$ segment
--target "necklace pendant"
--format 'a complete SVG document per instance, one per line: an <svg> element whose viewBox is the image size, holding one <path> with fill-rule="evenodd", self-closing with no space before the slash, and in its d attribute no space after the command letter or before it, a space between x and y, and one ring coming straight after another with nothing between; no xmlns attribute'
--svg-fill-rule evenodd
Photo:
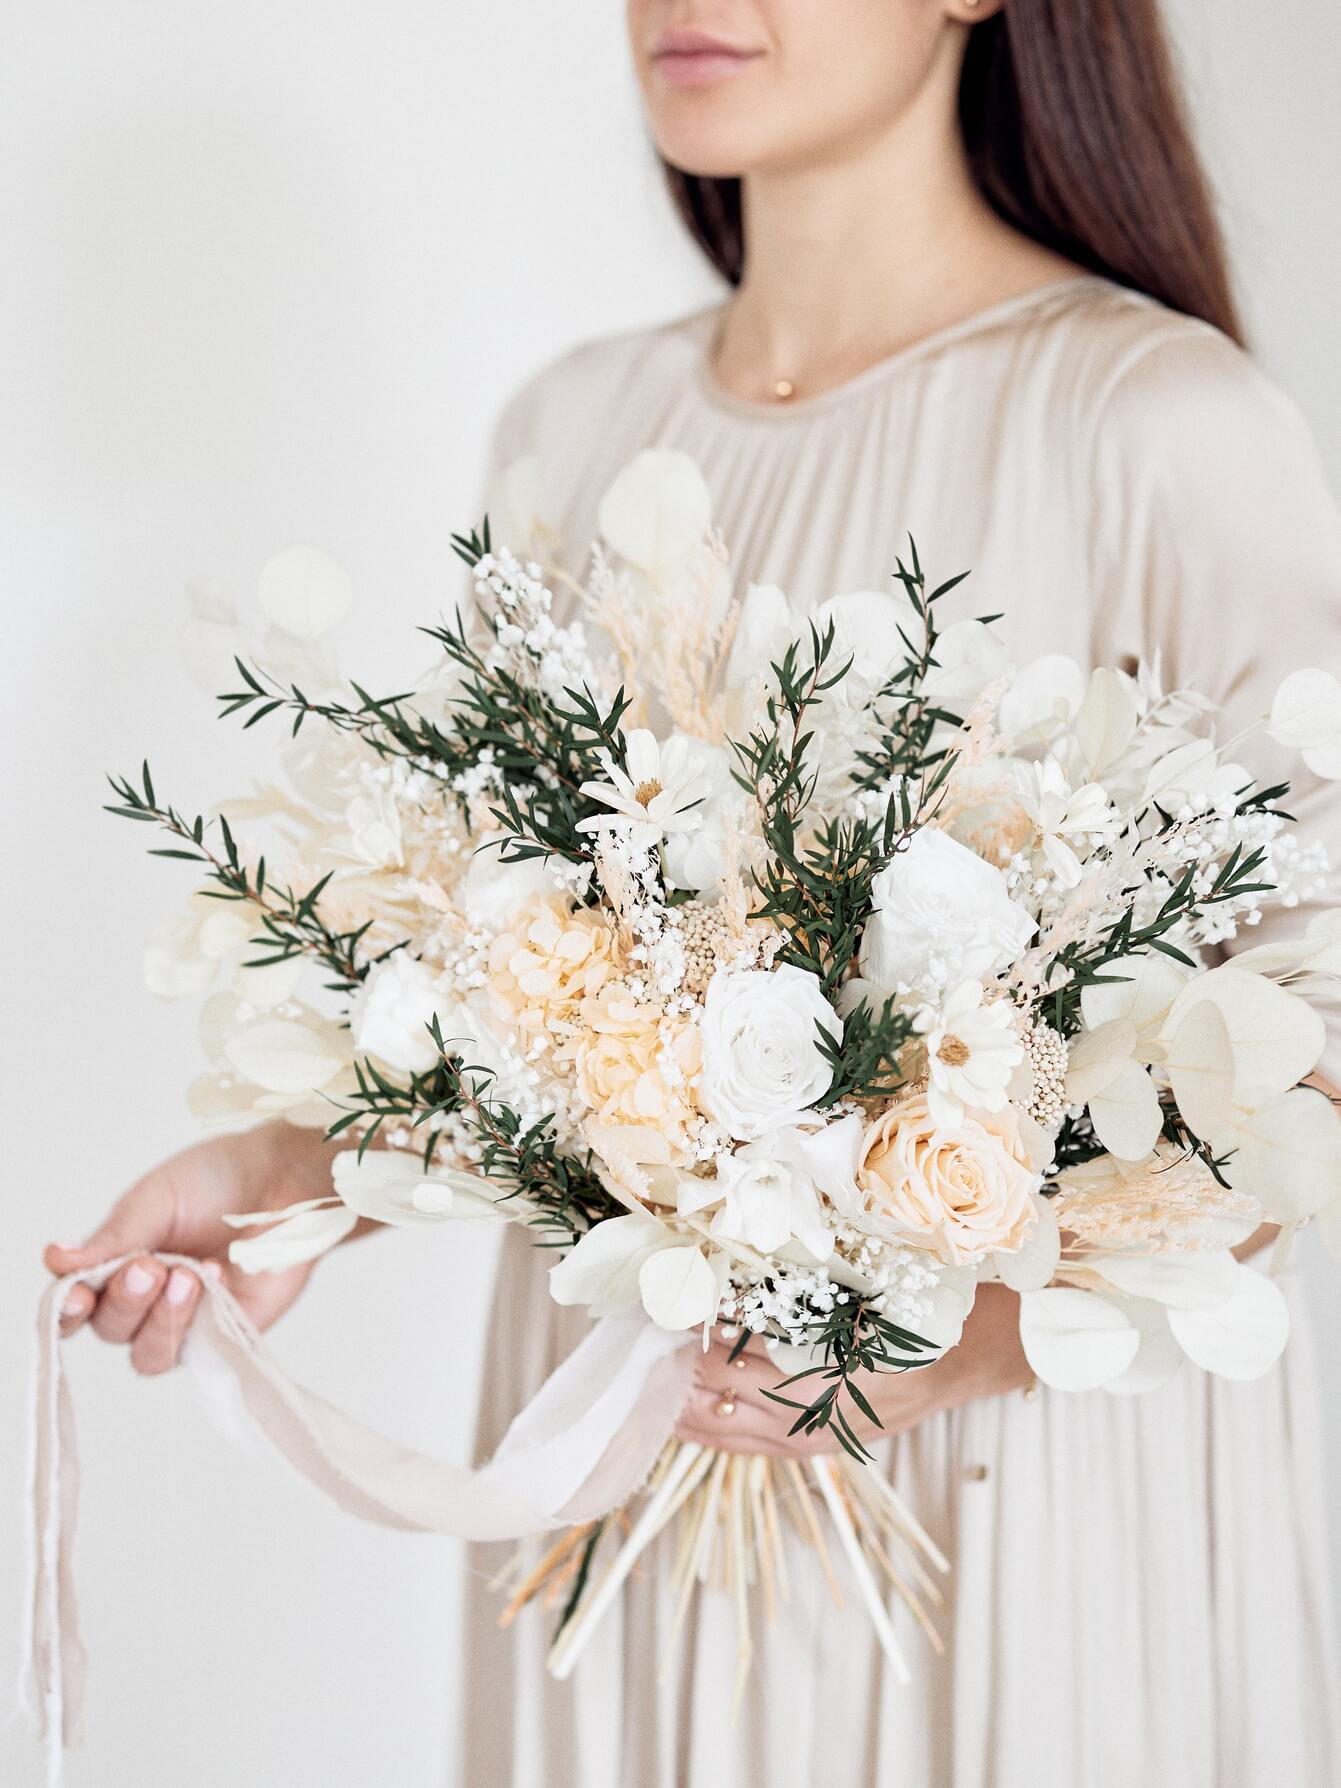
<svg viewBox="0 0 1341 1788"><path fill-rule="evenodd" d="M795 395L795 385L790 379L780 378L773 384L773 398L778 401L787 401Z"/></svg>

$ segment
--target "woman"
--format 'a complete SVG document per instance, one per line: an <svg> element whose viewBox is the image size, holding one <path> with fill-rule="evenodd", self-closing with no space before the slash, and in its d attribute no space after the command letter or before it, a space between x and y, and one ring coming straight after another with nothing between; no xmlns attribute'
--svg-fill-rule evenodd
<svg viewBox="0 0 1341 1788"><path fill-rule="evenodd" d="M1001 609L1017 657L1061 650L1087 663L1160 656L1166 686L1191 682L1247 718L1261 710L1280 667L1341 660L1341 532L1299 417L1244 357L1213 213L1182 120L1150 0L629 0L631 40L650 119L682 216L735 291L726 303L681 322L577 350L529 385L506 412L495 452L495 517L519 489L512 463L539 460L545 538L576 562L595 530L595 503L617 468L649 443L682 447L703 466L739 574L809 601L884 581L910 529L938 572L975 568L963 610ZM794 1599L758 1637L752 1687L733 1725L734 1618L723 1597L703 1595L669 1660L664 1557L633 1583L567 1686L545 1678L541 1619L499 1636L482 1586L472 1606L461 1781L532 1788L833 1783L838 1788L1113 1788L1178 1782L1180 1788L1321 1787L1341 1774L1305 1345L1262 1384L1235 1387L1189 1372L1143 1399L1034 1395L1001 1289L981 1297L963 1346L937 1368L872 1383L899 1485L955 1559L942 1658L920 1653L913 1689L891 1686L861 1611L835 1608L807 1557L794 1560ZM165 1274L153 1250L223 1254L220 1211L290 1202L325 1184L326 1153L279 1127L202 1145L149 1174L83 1249L48 1251L53 1271L143 1249L101 1296L75 1291L66 1328L89 1323L151 1373L172 1364L195 1305L194 1279ZM481 1450L580 1334L581 1322L548 1302L526 1239L510 1237ZM759 1393L767 1366L731 1367L720 1345L707 1354L683 1433L748 1450L788 1451L784 1420ZM305 1268L237 1285L259 1322L274 1320L306 1280ZM1326 823L1318 789L1302 787L1295 811L1313 829Z"/></svg>

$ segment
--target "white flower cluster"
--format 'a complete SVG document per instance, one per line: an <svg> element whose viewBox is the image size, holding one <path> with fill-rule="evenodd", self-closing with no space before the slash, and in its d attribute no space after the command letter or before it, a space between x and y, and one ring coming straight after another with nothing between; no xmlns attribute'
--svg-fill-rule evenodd
<svg viewBox="0 0 1341 1788"><path fill-rule="evenodd" d="M537 688L552 699L563 701L566 689L594 685L595 678L582 625L578 622L561 628L552 619L553 596L543 580L543 569L535 562L522 563L506 548L482 556L475 566L475 593L495 611L491 624L495 641L486 659L493 667L506 669L525 686Z"/></svg>
<svg viewBox="0 0 1341 1788"><path fill-rule="evenodd" d="M149 969L159 991L204 993L213 1075L195 1097L214 1117L278 1113L309 1123L358 1098L360 1060L406 1095L382 1130L392 1149L339 1172L345 1210L413 1223L500 1214L498 1187L469 1178L488 1130L471 1103L487 1099L581 1164L573 1245L551 1275L554 1298L603 1314L637 1307L672 1330L728 1317L750 1332L804 1344L859 1297L894 1323L951 1345L978 1282L999 1278L1021 1294L1026 1345L1041 1377L1072 1386L1157 1377L1178 1350L1227 1370L1268 1361L1280 1316L1261 1275L1241 1276L1227 1239L1248 1216L1341 1218L1341 1115L1306 1086L1326 1038L1313 990L1341 976L1341 922L1324 913L1302 939L1269 941L1208 969L1198 954L1257 924L1267 907L1316 901L1327 867L1321 845L1295 841L1278 814L1246 811L1253 778L1214 737L1215 706L1193 692L1162 690L1157 664L1130 675L1051 654L1016 668L985 624L940 621L915 586L834 595L812 617L833 651L803 716L804 763L760 721L784 656L806 664L813 620L770 585L733 593L703 477L682 454L643 453L607 492L586 608L616 656L596 664L581 625L558 626L546 570L502 547L478 560L474 582L488 631L483 663L526 691L527 727L548 702L554 731L575 725L568 690L626 688L628 725L593 744L576 792L543 762L514 775L507 750L408 760L354 728L298 749L289 771L298 799L271 789L248 810L283 827L297 890L319 886L318 958L335 962L347 1009L329 1015L302 999L297 958L250 967L244 951L275 910L251 887L232 913L204 900L152 950ZM1262 725L1319 776L1341 778L1341 682L1317 669L1287 677ZM269 601L295 639L342 612L343 587L307 557L269 574ZM446 731L479 661L448 650L452 674L414 698ZM512 839L512 862L492 814L504 798L567 833ZM858 843L832 888L812 844L837 819ZM441 1084L437 1028L466 1094L447 1115L423 1091ZM909 817L887 862L864 855L892 801ZM773 777L785 759L808 798L779 816ZM1062 1251L1054 1183L1090 1227ZM534 1215L554 1182L537 1173L502 1215ZM427 1174L411 1172L425 1111L438 1138ZM1180 1280L1193 1218L1203 1254ZM1164 925L1173 888L1188 910ZM362 962L337 957L353 936Z"/></svg>
<svg viewBox="0 0 1341 1788"><path fill-rule="evenodd" d="M840 1304L847 1302L851 1292L833 1282L824 1268L806 1268L780 1263L766 1271L741 1268L731 1274L720 1305L720 1319L727 1325L738 1325L753 1334L764 1335L801 1348L811 1344L816 1326Z"/></svg>

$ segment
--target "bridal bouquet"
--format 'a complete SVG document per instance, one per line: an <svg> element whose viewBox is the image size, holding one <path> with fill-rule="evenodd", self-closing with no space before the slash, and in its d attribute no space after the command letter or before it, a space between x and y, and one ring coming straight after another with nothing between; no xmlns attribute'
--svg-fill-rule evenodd
<svg viewBox="0 0 1341 1788"><path fill-rule="evenodd" d="M752 1585L770 1607L788 1589L784 1526L850 1571L896 1670L904 1670L884 1602L891 1586L932 1638L944 1558L868 1456L870 1372L916 1370L955 1345L979 1285L998 1280L1018 1292L1023 1347L1040 1381L1064 1391L1158 1386L1183 1360L1237 1379L1265 1371L1286 1343L1287 1307L1272 1279L1231 1252L1264 1223L1341 1222L1341 1120L1328 1096L1305 1086L1326 1041L1309 989L1341 974L1341 913L1327 912L1296 939L1216 957L1270 903L1316 895L1325 863L1288 832L1284 785L1258 788L1196 691L1164 691L1156 663L1131 676L1053 656L1014 666L988 621L939 621L949 584L930 589L914 548L885 591L836 596L805 616L775 587L734 588L701 475L682 454L649 450L619 475L600 507L600 538L581 586L477 533L454 543L473 574L474 606L428 632L440 656L413 689L383 697L337 682L318 642L348 591L322 555L296 550L267 566L260 595L289 657L278 670L239 658L224 713L291 723L283 779L205 819L163 804L149 775L115 782L117 814L159 825L205 878L186 916L148 952L155 992L202 994L210 1067L190 1096L207 1120L279 1114L347 1138L329 1197L238 1222L234 1261L257 1272L315 1256L366 1218L413 1227L479 1220L525 1223L548 1252L550 1297L693 1346L710 1331L774 1350L794 1431L831 1430L841 1449L788 1465L673 1441L625 1506L573 1525L532 1569L516 1567L508 1613L537 1596L560 1610L552 1667L565 1675L643 1548L673 1524L682 1610L696 1582L722 1582L736 1598L747 1664ZM1287 676L1260 727L1321 775L1341 778L1341 684L1321 669Z"/></svg>

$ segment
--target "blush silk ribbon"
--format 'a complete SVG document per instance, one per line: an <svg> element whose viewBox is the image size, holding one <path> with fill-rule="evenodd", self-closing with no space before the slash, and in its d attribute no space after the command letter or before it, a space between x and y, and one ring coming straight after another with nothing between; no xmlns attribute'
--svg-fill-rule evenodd
<svg viewBox="0 0 1341 1788"><path fill-rule="evenodd" d="M510 1426L493 1458L474 1471L432 1459L378 1433L286 1377L233 1295L189 1257L162 1254L161 1261L197 1272L204 1290L191 1328L190 1347L203 1378L228 1387L281 1454L315 1487L348 1513L384 1526L475 1541L511 1539L596 1518L632 1496L651 1472L693 1386L697 1336L657 1328L640 1313L603 1318L548 1379ZM47 1749L48 1783L60 1784L62 1750L80 1742L87 1668L71 1561L80 1485L76 1430L60 1335L60 1311L73 1285L103 1286L131 1255L68 1276L48 1286L39 1309L32 1460L32 1611L26 1674L30 1696Z"/></svg>

